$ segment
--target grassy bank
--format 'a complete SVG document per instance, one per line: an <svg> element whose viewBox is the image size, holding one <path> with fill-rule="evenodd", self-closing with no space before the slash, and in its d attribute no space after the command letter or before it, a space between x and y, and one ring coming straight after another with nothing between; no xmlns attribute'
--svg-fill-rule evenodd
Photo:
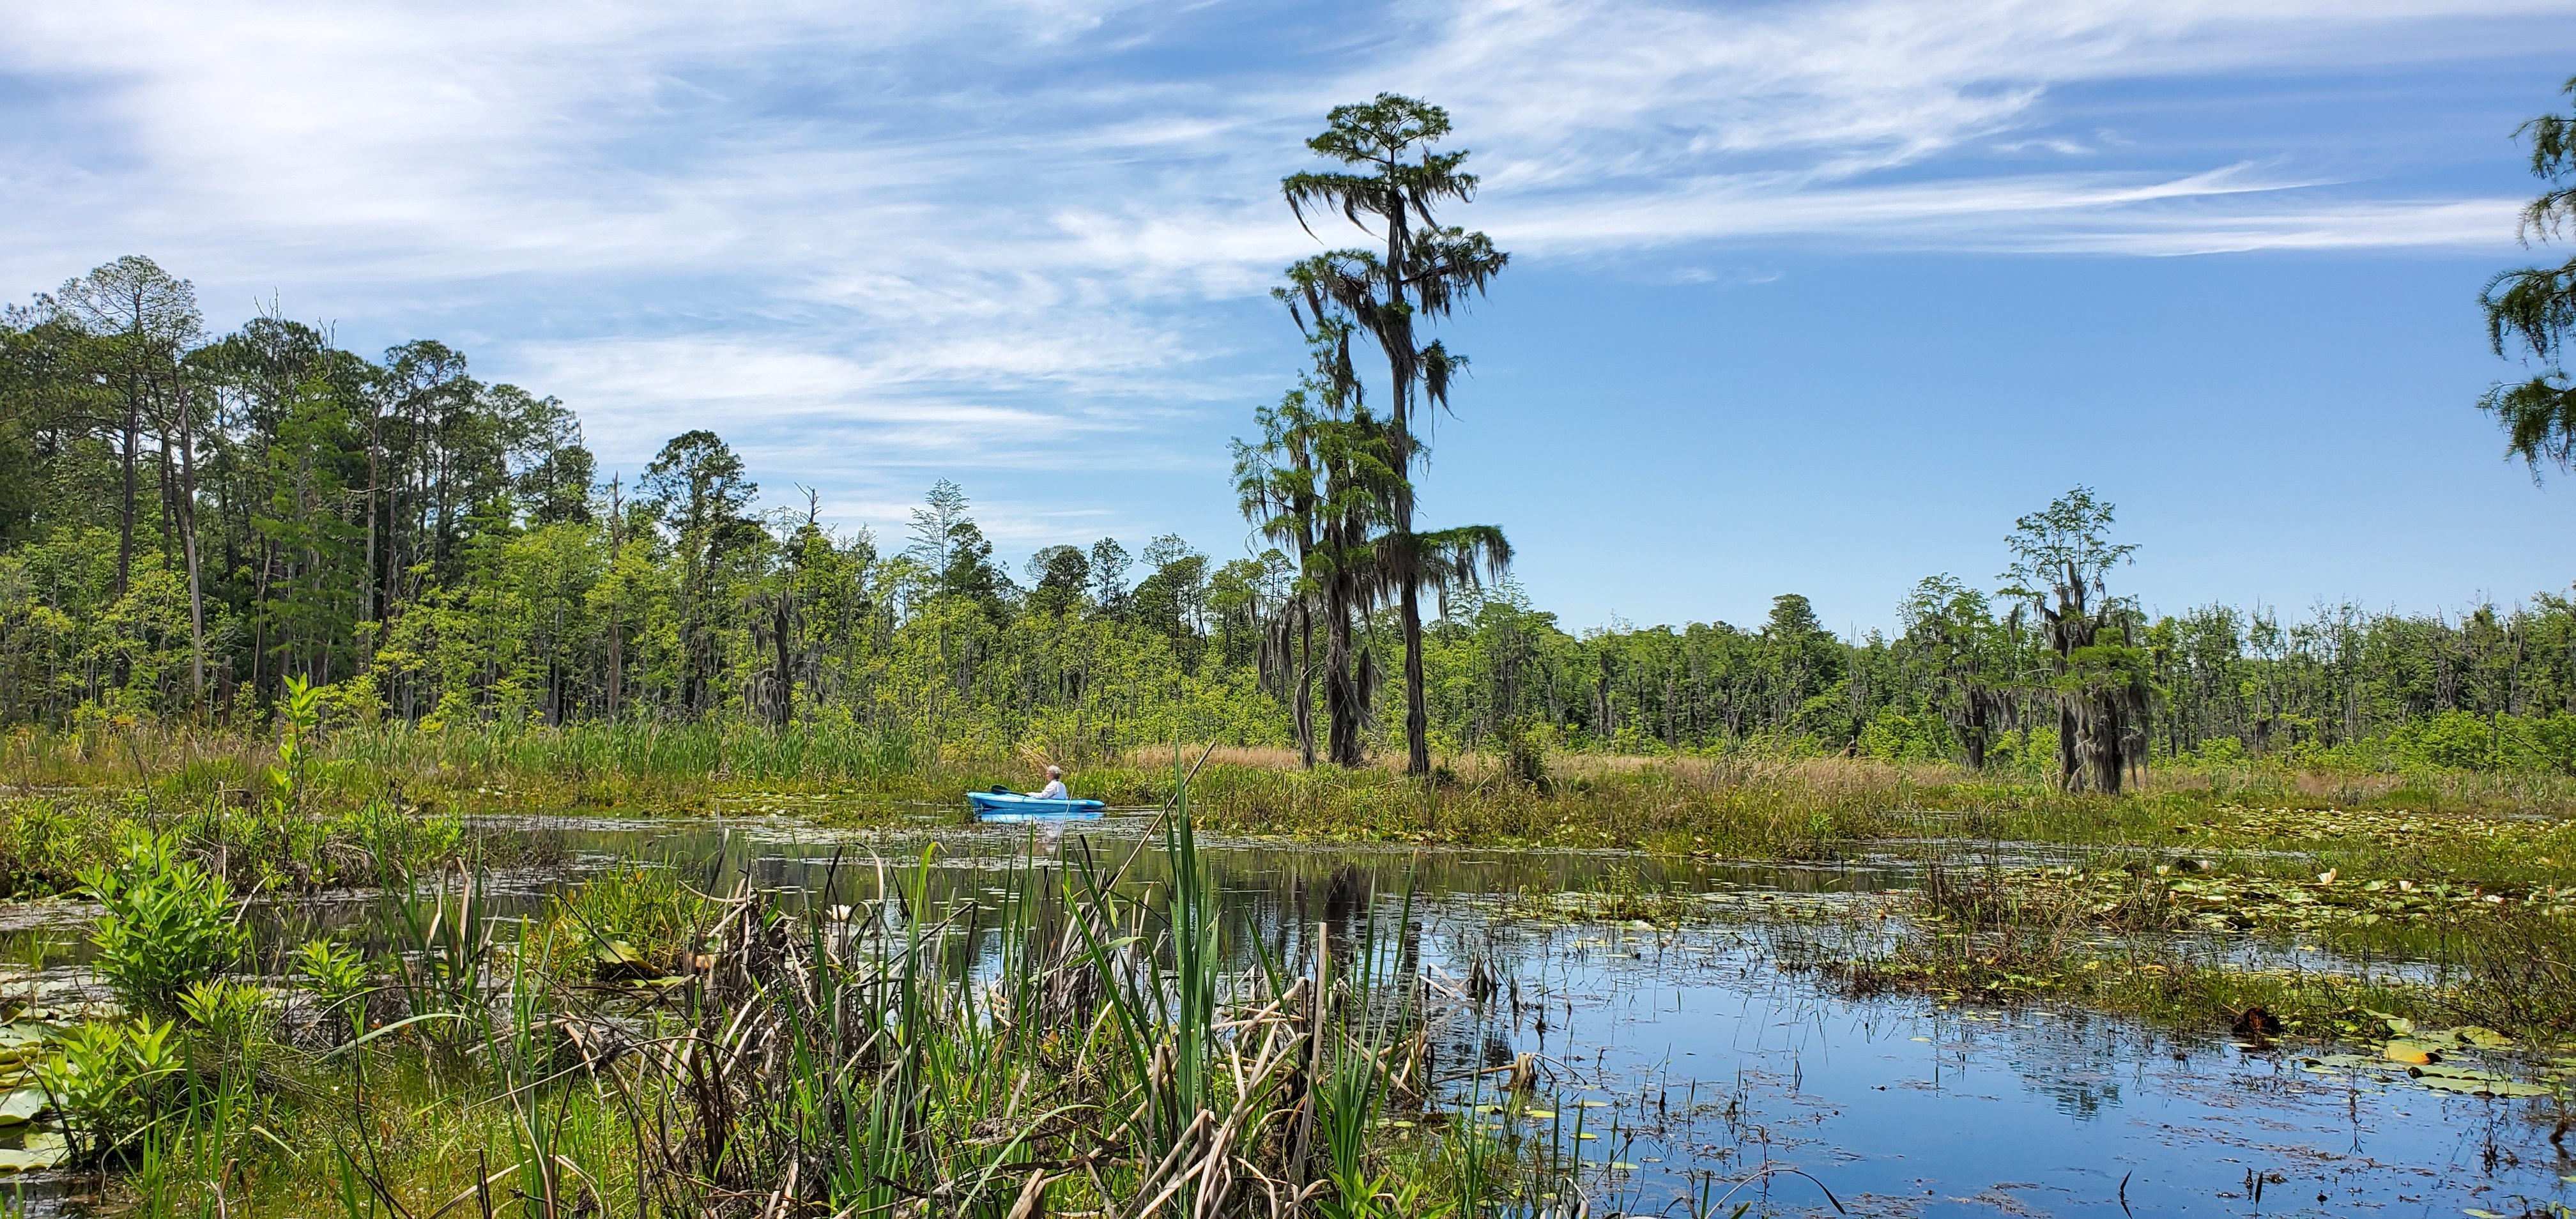
<svg viewBox="0 0 2576 1219"><path fill-rule="evenodd" d="M1632 848L1664 853L1777 858L1824 858L1873 840L1928 836L2112 846L2180 843L2302 850L2314 845L2304 825L2257 815L2263 810L2404 810L2441 818L2576 814L2576 781L2547 776L2440 772L2412 775L2303 773L2254 767L2152 772L2134 792L2117 797L2067 795L2040 781L1978 774L1941 764L1899 765L1858 760L1551 754L1535 784L1488 757L1448 758L1429 782L1383 768L1302 770L1284 750L1218 748L1195 780L1208 829L1333 840ZM801 796L845 824L914 814L903 803L953 804L966 788L1035 786L1047 757L962 757L848 724L779 729L709 721L510 729L346 725L313 734L304 782L314 808L353 808L375 800L437 813L596 811L683 812L757 806L764 797ZM6 780L21 793L140 793L158 806L255 799L275 764L276 738L145 724L67 732L21 729L5 740ZM1120 805L1159 805L1172 795L1171 752L1069 762L1076 791Z"/></svg>

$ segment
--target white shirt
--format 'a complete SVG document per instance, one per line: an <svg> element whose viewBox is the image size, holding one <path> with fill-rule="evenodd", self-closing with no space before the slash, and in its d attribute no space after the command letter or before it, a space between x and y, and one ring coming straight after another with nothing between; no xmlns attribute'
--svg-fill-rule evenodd
<svg viewBox="0 0 2576 1219"><path fill-rule="evenodd" d="M1067 790L1061 779L1051 779L1044 788L1033 794L1035 798L1046 799L1067 799Z"/></svg>

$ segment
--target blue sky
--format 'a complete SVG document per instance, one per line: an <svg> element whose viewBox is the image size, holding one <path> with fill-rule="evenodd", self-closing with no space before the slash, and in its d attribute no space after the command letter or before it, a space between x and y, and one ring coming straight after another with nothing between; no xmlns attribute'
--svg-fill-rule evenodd
<svg viewBox="0 0 2576 1219"><path fill-rule="evenodd" d="M2534 188L2508 135L2576 71L2576 4L2467 0L1687 3L1503 0L1368 5L1031 3L905 5L4 3L0 26L0 291L33 292L129 251L195 279L212 323L234 325L270 297L363 351L422 336L463 346L480 374L565 398L609 469L635 470L674 432L711 426L742 449L774 501L813 486L836 521L889 534L934 478L963 483L1003 552L1176 530L1221 559L1243 552L1224 446L1296 373L1297 336L1263 289L1314 245L1275 195L1328 106L1392 88L1448 105L1487 185L1448 219L1490 231L1515 262L1450 339L1475 365L1435 438L1427 516L1503 524L1518 546L1517 579L1570 625L1760 619L1773 593L1803 591L1837 628L1881 627L1921 575L1992 576L2012 517L2081 482L2116 502L2139 559L2123 582L2161 610L2214 599L2300 611L2320 598L2430 611L2568 586L2576 488L2509 464L2474 398L2512 368L2487 353L2473 298L2488 275L2523 260L2513 211Z"/></svg>

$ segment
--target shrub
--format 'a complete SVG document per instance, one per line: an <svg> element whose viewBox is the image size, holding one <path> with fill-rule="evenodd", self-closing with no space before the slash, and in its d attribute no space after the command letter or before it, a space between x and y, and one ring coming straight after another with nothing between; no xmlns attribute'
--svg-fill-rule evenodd
<svg viewBox="0 0 2576 1219"><path fill-rule="evenodd" d="M2463 711L2449 711L2403 726L2391 736L2401 759L2414 765L2446 769L2474 769L2493 760L2496 730L2485 718Z"/></svg>
<svg viewBox="0 0 2576 1219"><path fill-rule="evenodd" d="M131 1011L167 1018L177 1014L180 996L193 984L212 976L236 957L247 938L238 921L229 884L181 855L173 839L139 834L127 843L123 858L114 868L96 867L83 872L83 884L105 908L92 941L99 953L96 968Z"/></svg>
<svg viewBox="0 0 2576 1219"><path fill-rule="evenodd" d="M86 1163L115 1157L174 1101L184 1069L171 1024L94 1022L81 1025L63 1038L59 1052L34 1066L34 1075L62 1119L73 1159Z"/></svg>
<svg viewBox="0 0 2576 1219"><path fill-rule="evenodd" d="M326 1016L336 1014L348 1023L353 1037L362 1031L366 1013L359 999L370 987L368 964L358 951L326 940L312 940L300 945L292 964L300 987L321 1003Z"/></svg>
<svg viewBox="0 0 2576 1219"><path fill-rule="evenodd" d="M1504 724L1505 765L1510 776L1519 783L1543 791L1551 787L1545 756L1551 733L1533 717L1515 717Z"/></svg>
<svg viewBox="0 0 2576 1219"><path fill-rule="evenodd" d="M1945 759L1949 748L1946 724L1935 715L1909 716L1892 708L1881 708L1861 727L1857 743L1858 753L1874 759L1892 762L1936 762Z"/></svg>

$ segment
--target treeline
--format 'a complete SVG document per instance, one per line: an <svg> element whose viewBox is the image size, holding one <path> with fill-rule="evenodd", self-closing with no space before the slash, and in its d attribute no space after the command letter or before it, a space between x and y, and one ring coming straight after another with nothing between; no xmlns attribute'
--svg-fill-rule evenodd
<svg viewBox="0 0 2576 1219"><path fill-rule="evenodd" d="M1504 753L1514 732L1534 732L1563 747L1633 753L1757 751L1785 756L1845 753L1891 760L1952 760L2045 776L2057 771L2063 682L2051 680L2045 633L1951 577L1930 578L1901 607L1901 630L1842 640L1822 627L1804 596L1782 595L1758 629L1711 623L1570 633L1511 589L1465 599L1432 633L1436 717L1452 750ZM2462 616L2370 612L2349 604L2320 606L2297 618L2218 605L2128 623L2151 703L2124 732L2122 763L2134 770L2179 761L2202 765L2262 756L2312 766L2376 770L2429 767L2576 773L2576 601L2543 593L2526 606L2477 608Z"/></svg>
<svg viewBox="0 0 2576 1219"><path fill-rule="evenodd" d="M1172 537L1142 546L1142 568L1116 540L1034 555L1020 583L998 563L955 487L934 489L901 550L884 554L869 532L838 533L805 512L756 510L758 490L736 453L708 431L675 437L636 479L598 481L576 419L558 400L473 378L464 353L431 341L401 344L374 361L339 347L321 329L266 315L222 336L206 338L189 283L128 257L0 317L0 718L56 724L87 717L234 718L261 712L290 676L330 687L347 710L425 724L743 715L777 724L824 714L943 741L969 738L994 747L1032 738L1073 754L1169 737L1184 699L1201 728L1253 740L1275 737L1276 708L1252 689L1252 639L1278 573L1251 559L1218 566Z"/></svg>
<svg viewBox="0 0 2576 1219"><path fill-rule="evenodd" d="M720 437L698 430L673 439L634 480L599 477L574 414L556 399L474 378L463 352L423 340L366 359L319 329L269 315L208 337L187 283L128 257L0 318L0 720L40 725L124 719L247 721L263 716L289 676L331 686L342 713L424 726L721 718L861 726L935 748L1084 758L1177 736L1295 747L1322 734L1295 709L1331 702L1315 633L1339 613L1347 689L1336 704L1360 758L1403 754L1405 623L1395 584L1374 576L1327 589L1331 537L1220 562L1176 537L1045 547L1015 567L995 555L960 488L939 484L898 539L833 529L807 509L761 509L751 473ZM2003 592L1935 577L1904 602L1898 633L1838 639L1800 596L1778 597L1767 622L1568 632L1506 581L1422 580L1443 595L1422 634L1424 733L1434 751L1833 752L2011 767L2085 781L2169 759L2262 755L2359 766L2433 765L2576 771L2576 607L2559 595L2455 618L2323 608L2297 620L2215 606L2152 620L2106 586L2126 551L2108 542L2109 509L2079 494L2021 522ZM1268 536L1332 522L1329 502Z"/></svg>

